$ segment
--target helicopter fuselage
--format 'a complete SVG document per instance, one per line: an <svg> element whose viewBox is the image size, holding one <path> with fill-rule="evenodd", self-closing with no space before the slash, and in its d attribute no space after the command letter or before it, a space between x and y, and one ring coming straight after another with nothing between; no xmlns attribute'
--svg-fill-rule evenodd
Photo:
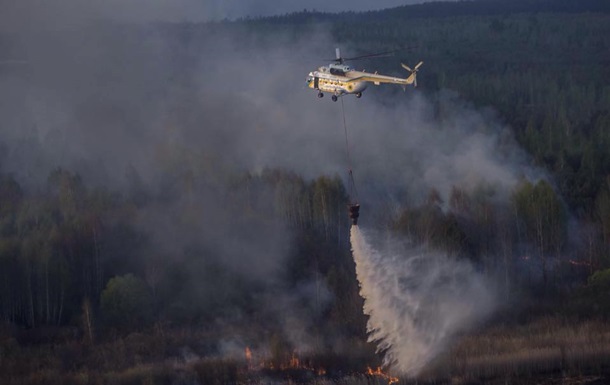
<svg viewBox="0 0 610 385"><path fill-rule="evenodd" d="M367 87L367 81L353 80L366 74L367 73L351 70L348 66L332 65L320 67L315 71L310 72L307 79L307 84L309 88L316 89L322 92L327 92L337 96L345 94L353 94L360 95Z"/></svg>
<svg viewBox="0 0 610 385"><path fill-rule="evenodd" d="M420 62L414 70L403 64L401 65L411 73L407 78L402 78L383 75L361 71L352 70L349 66L341 64L332 64L320 67L315 71L309 72L307 80L307 87L318 90L318 97L323 97L323 92L327 92L332 94L332 100L336 101L338 97L347 94L355 94L358 98L362 96L362 92L367 88L368 83L372 83L376 85L383 83L398 84L404 87L408 85L416 85L416 75L417 69L424 63Z"/></svg>

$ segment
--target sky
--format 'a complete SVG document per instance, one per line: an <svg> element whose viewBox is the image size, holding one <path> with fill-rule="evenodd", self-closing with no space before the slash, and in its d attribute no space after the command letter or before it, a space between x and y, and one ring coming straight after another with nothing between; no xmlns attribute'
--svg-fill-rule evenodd
<svg viewBox="0 0 610 385"><path fill-rule="evenodd" d="M161 21L200 21L276 15L307 10L315 10L325 12L360 11L375 10L425 2L421 0L380 0L374 1L356 0L346 1L310 0L161 0L94 0L90 1L68 0L24 0L0 3L0 24L16 26L16 21L27 15L29 25L52 20L59 23L75 21L72 15L79 15L86 18L102 18L136 22Z"/></svg>

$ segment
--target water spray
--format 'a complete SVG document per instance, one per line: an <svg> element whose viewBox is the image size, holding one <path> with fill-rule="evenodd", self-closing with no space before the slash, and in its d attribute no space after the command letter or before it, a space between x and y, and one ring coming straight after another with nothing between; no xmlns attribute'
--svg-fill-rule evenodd
<svg viewBox="0 0 610 385"><path fill-rule="evenodd" d="M447 349L458 333L469 330L493 310L495 299L490 283L468 262L393 240L386 239L381 248L374 247L369 243L367 235L357 226L352 226L350 239L361 295L364 299L363 311L369 318L367 323L368 341L377 344L377 351L382 354L384 367L393 373L415 378L434 358Z"/></svg>
<svg viewBox="0 0 610 385"><path fill-rule="evenodd" d="M369 317L367 324L368 340L378 346L377 352L384 354L384 367L402 375L414 377L441 352L445 349L458 332L466 329L491 311L494 297L482 278L468 262L452 259L445 255L411 247L400 249L393 246L381 252L370 246L358 226L360 206L353 174L344 103L341 99L348 171L349 195L348 214L352 224L350 241L361 295L364 300L363 312Z"/></svg>

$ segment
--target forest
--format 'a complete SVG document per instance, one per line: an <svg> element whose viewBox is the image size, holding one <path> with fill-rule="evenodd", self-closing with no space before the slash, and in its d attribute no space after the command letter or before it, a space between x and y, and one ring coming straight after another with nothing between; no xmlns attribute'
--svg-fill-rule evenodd
<svg viewBox="0 0 610 385"><path fill-rule="evenodd" d="M607 375L608 331L602 326L610 315L610 54L610 8L606 1L478 1L428 3L366 13L323 14L310 10L284 16L205 23L160 23L143 26L114 25L95 36L103 47L91 55L94 62L112 52L120 65L73 72L74 81L63 83L37 68L0 67L0 79L6 90L25 84L53 109L52 89L64 97L72 87L85 90L67 97L74 119L29 121L30 110L15 108L4 90L0 142L0 382L8 384L179 383L224 384L265 383L252 375L249 351L261 357L266 375L308 384L367 372L367 368L380 366L380 355L367 340L366 320L351 252L346 204L350 198L343 175L332 172L316 175L279 163L253 169L232 160L223 141L236 141L236 136L222 132L223 125L244 125L247 130L262 130L291 111L290 107L258 122L234 105L223 119L222 115L233 99L224 97L197 113L195 76L201 69L198 51L207 44L234 35L237 49L253 45L268 48L281 36L282 44L299 45L322 30L333 39L324 49L336 44L356 54L396 50L396 59L374 62L380 73L396 72L396 61L424 60L415 92L430 98L434 122L454 119L439 95L449 92L471 110L489 112L504 127L541 177L522 176L508 192L487 183L452 185L448 194L433 186L396 204L363 194L364 224L381 229L393 237L467 263L495 284L503 305L486 322L485 327L504 326L502 338L512 339L537 330L600 330L601 346L593 353L562 353L558 361L516 357L509 368L483 364L475 373L491 378L560 370ZM125 142L105 142L115 133L93 134L73 164L49 155L54 144L95 130L131 127ZM139 144L148 140L144 110L166 109L168 117L150 149ZM369 89L364 99L392 109L403 94L399 88ZM462 366L443 355L423 375L455 379ZM145 166L107 162L103 173L94 149L105 148L104 158L120 158L119 152L142 154ZM23 41L0 35L0 53L38 58ZM302 366L317 370L316 378L275 371L290 368L298 352ZM133 56L159 73L154 82L124 59ZM181 125L209 130L205 146ZM291 83L304 80L306 71L279 81L304 94ZM462 355L477 337L465 336L454 357ZM89 44L84 41L53 48L60 52ZM149 62L162 56L169 69ZM122 183L108 183L114 173L121 175ZM163 40L162 52L150 54ZM217 51L202 49L207 56Z"/></svg>

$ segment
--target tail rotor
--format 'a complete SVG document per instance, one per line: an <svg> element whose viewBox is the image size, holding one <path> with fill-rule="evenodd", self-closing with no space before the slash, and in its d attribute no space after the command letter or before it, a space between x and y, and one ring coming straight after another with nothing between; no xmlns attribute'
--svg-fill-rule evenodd
<svg viewBox="0 0 610 385"><path fill-rule="evenodd" d="M416 88L417 86L417 79L416 74L423 63L423 61L421 61L412 69L406 65L401 63L402 67L411 73L410 77L414 78L413 79L413 84Z"/></svg>

